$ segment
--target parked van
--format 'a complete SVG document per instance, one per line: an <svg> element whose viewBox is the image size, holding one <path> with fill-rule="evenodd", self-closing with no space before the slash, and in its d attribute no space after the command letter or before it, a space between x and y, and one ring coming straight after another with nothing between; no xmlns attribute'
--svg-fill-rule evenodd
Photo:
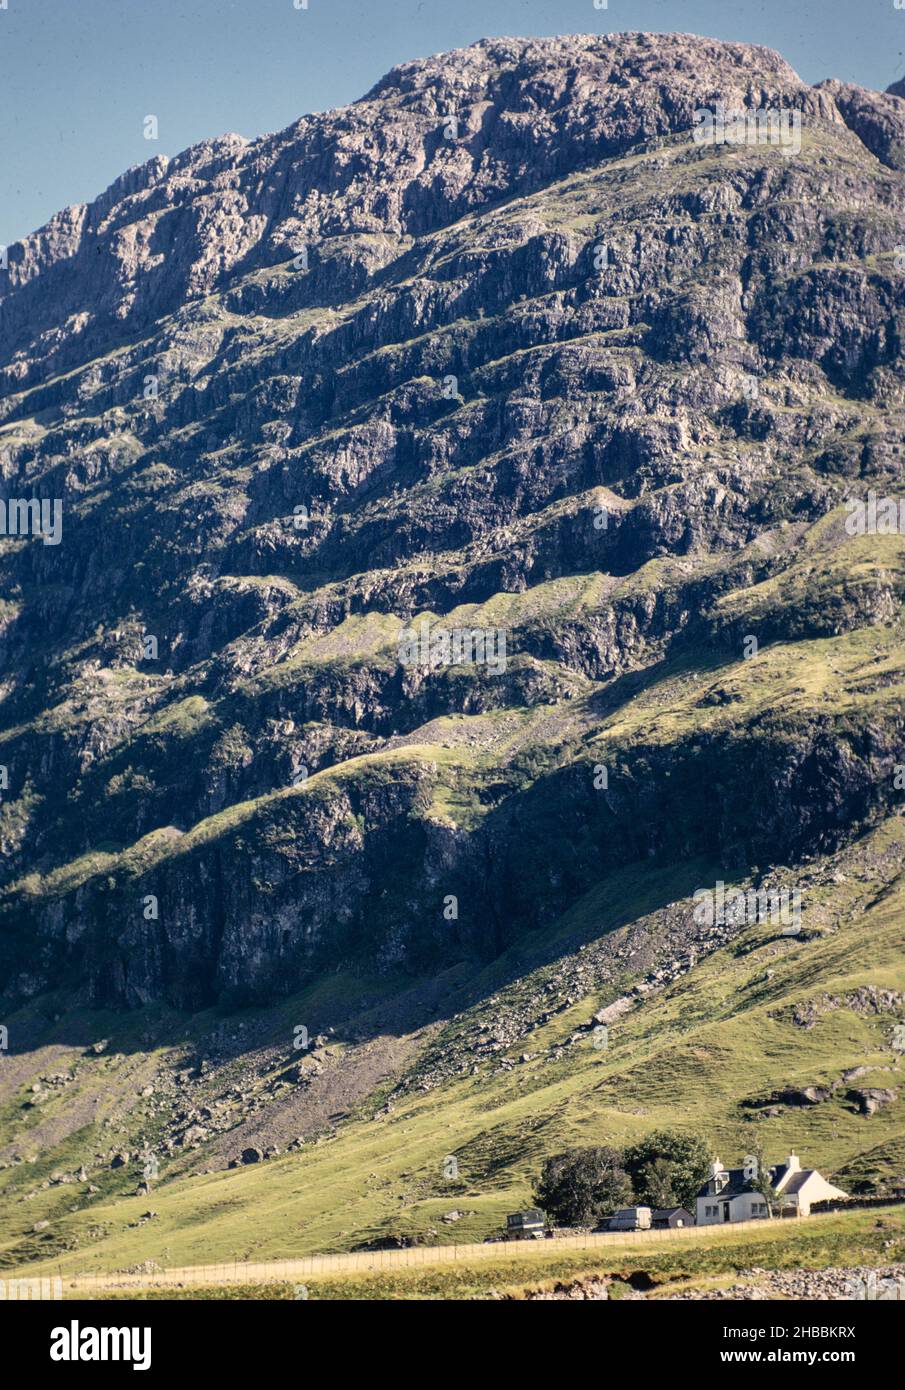
<svg viewBox="0 0 905 1390"><path fill-rule="evenodd" d="M532 1209L507 1215L507 1238L511 1240L544 1239L546 1219L544 1212L538 1209Z"/></svg>

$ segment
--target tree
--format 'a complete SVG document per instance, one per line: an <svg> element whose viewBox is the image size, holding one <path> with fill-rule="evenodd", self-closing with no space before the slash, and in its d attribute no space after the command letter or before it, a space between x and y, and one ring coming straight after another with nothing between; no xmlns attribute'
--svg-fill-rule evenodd
<svg viewBox="0 0 905 1390"><path fill-rule="evenodd" d="M750 1145L750 1151L746 1159L753 1159L754 1176L749 1179L748 1187L762 1196L766 1204L768 1217L772 1219L775 1207L779 1200L779 1196L771 1180L771 1171L766 1161L762 1140L758 1137Z"/></svg>
<svg viewBox="0 0 905 1390"><path fill-rule="evenodd" d="M654 1207L684 1206L693 1211L697 1193L708 1177L711 1161L709 1148L703 1139L668 1131L656 1131L625 1151L624 1166L632 1182L637 1202Z"/></svg>
<svg viewBox="0 0 905 1390"><path fill-rule="evenodd" d="M560 1225L592 1226L619 1208L631 1204L632 1188L630 1180L623 1168L619 1151L606 1145L567 1151L553 1156L544 1162L534 1198L540 1207Z"/></svg>
<svg viewBox="0 0 905 1390"><path fill-rule="evenodd" d="M674 1170L672 1163L665 1157L661 1156L654 1159L645 1171L643 1181L644 1197L639 1199L646 1205L656 1208L662 1208L688 1204L677 1199L673 1182Z"/></svg>

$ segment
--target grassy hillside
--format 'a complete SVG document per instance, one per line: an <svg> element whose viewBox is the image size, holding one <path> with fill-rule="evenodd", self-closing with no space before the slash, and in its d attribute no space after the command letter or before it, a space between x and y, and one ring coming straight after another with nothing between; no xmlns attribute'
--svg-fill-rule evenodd
<svg viewBox="0 0 905 1390"><path fill-rule="evenodd" d="M609 1027L609 1046L600 1051L586 1026L594 1011L620 997L618 984L581 994L580 973L602 932L611 949L643 954L665 931L660 910L644 916L644 892L667 899L669 880L628 871L601 885L561 923L558 954L547 939L527 941L471 982L479 1002L417 1031L407 1082L386 1106L387 1085L361 1097L348 1117L296 1151L248 1167L191 1176L203 1154L178 1156L148 1197L128 1197L123 1189L130 1170L106 1172L97 1194L86 1199L84 1182L43 1187L53 1169L73 1168L105 1140L105 1121L96 1117L52 1147L46 1139L88 1101L90 1086L140 1093L156 1058L113 1032L105 1055L86 1059L58 1044L34 1051L33 1074L79 1064L73 1092L22 1114L31 1073L23 1068L4 1115L18 1133L16 1148L27 1161L3 1171L3 1265L49 1260L63 1271L128 1269L150 1259L166 1266L355 1249L390 1237L430 1243L477 1240L500 1229L507 1212L527 1204L543 1156L574 1144L623 1143L656 1128L671 1127L705 1135L727 1164L747 1152L755 1132L772 1158L791 1150L841 1183L897 1177L905 1167L903 1055L893 1047L893 1023L905 1017L905 957L903 951L905 824L895 817L850 848L797 870L804 906L801 936L789 937L767 922L746 926L673 982L628 996L628 1008ZM837 1084L833 1097L814 1106L784 1106L766 1119L745 1101L767 1101L775 1089ZM487 1061L470 1049L486 1030L527 1013L533 1027ZM286 1022L310 1014L312 1001L301 996L264 1020L272 1038L283 1035L283 1060L270 1064L273 1077L293 1058ZM139 1111L128 1109L108 1124L129 1148L152 1128ZM867 1118L848 1095L852 1087L893 1089L898 1097ZM341 1072L370 1043L341 1042L333 1065ZM437 1057L465 1063L468 1074L436 1079ZM185 1037L205 1035L213 1019L181 1020ZM544 1022L527 1001L548 997L559 1010ZM456 1158L458 1178L445 1177L449 1156ZM636 923L625 897L631 891L637 896ZM843 1084L841 1074L856 1068L858 1078ZM135 1039L144 1022L128 1018ZM714 883L699 864L699 883ZM555 957L534 965L533 952Z"/></svg>

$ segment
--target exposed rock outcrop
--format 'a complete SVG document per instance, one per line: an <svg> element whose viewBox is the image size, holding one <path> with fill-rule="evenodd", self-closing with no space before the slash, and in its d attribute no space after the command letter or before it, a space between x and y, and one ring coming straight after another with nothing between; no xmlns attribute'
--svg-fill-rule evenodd
<svg viewBox="0 0 905 1390"><path fill-rule="evenodd" d="M423 971L458 960L487 961L531 929L544 930L616 867L706 857L743 876L833 850L895 809L904 720L895 651L905 575L898 537L852 538L843 511L851 490L895 489L903 471L901 98L832 81L810 88L772 51L680 35L498 39L395 69L359 102L255 141L229 135L129 171L92 205L68 209L14 248L0 286L0 470L7 495L62 499L62 543L7 538L0 559L3 765L0 987L17 998L77 980L96 1004L198 1007L273 997L335 970ZM694 138L698 111L719 106L796 113L801 148L771 141L709 145ZM401 658L400 639L418 625L505 635L501 665Z"/></svg>

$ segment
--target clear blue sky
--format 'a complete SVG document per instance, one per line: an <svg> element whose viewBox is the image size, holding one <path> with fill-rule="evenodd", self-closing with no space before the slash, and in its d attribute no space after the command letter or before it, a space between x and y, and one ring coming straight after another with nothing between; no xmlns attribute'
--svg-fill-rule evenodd
<svg viewBox="0 0 905 1390"><path fill-rule="evenodd" d="M303 114L345 104L363 94L393 64L468 44L484 36L675 30L765 44L779 50L807 82L835 76L881 90L905 73L905 10L895 10L893 0L687 0L609 0L608 10L595 10L593 0L308 0L308 10L295 10L292 0L6 0L0 11L0 243L8 244L44 223L60 206L94 199L125 169L160 152L171 156L201 139L231 131L250 137L286 126ZM159 116L159 141L144 140L142 122L147 113Z"/></svg>

